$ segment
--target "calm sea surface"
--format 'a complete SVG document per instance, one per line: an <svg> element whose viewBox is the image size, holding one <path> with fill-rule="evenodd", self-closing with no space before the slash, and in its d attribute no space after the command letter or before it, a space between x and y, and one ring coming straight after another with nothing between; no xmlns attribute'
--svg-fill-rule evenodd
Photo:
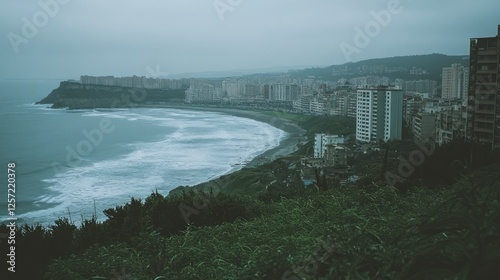
<svg viewBox="0 0 500 280"><path fill-rule="evenodd" d="M0 183L0 222L7 219L7 163L12 162L16 163L16 214L19 223L34 223L49 224L59 217L68 217L70 212L72 220L78 224L82 218L91 218L95 205L99 219L105 219L102 210L126 203L131 197L144 198L156 190L163 194L180 185L191 186L241 168L243 164L265 151L274 147L286 136L284 132L267 124L248 119L216 113L167 109L151 109L147 108L107 110L50 110L47 105L32 105L59 85L59 81L38 81L0 81Z"/></svg>

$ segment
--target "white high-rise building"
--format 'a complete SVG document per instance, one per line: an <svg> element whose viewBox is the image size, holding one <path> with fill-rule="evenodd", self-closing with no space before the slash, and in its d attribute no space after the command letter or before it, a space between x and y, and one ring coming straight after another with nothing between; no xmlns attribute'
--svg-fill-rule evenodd
<svg viewBox="0 0 500 280"><path fill-rule="evenodd" d="M356 140L364 142L377 142L381 140L385 141L392 140L401 140L402 136L403 101L403 90L395 89L384 87L366 88L358 89L357 94L356 136Z"/></svg>
<svg viewBox="0 0 500 280"><path fill-rule="evenodd" d="M469 73L468 69L464 67L460 64L454 64L450 67L443 68L442 77L442 93L441 97L445 100L456 99L466 99L467 97L468 82L469 78Z"/></svg>

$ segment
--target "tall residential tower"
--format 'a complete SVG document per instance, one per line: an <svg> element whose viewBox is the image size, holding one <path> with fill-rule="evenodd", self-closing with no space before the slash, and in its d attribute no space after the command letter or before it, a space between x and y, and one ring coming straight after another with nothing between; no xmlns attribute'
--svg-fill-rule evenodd
<svg viewBox="0 0 500 280"><path fill-rule="evenodd" d="M403 94L402 90L388 88L386 87L378 87L376 88L366 88L358 89L357 94L357 106L356 129L356 140L364 142L375 142L393 140L401 140L402 136L402 124Z"/></svg>
<svg viewBox="0 0 500 280"><path fill-rule="evenodd" d="M470 38L470 60L469 81L468 104L468 124L470 135L468 137L486 144L491 145L492 149L500 149L500 24L498 27L498 33L496 37L478 38Z"/></svg>
<svg viewBox="0 0 500 280"><path fill-rule="evenodd" d="M467 99L467 91L469 79L469 70L460 64L454 64L450 67L443 68L442 75L442 96L441 96L443 100L457 99L461 99L463 100Z"/></svg>

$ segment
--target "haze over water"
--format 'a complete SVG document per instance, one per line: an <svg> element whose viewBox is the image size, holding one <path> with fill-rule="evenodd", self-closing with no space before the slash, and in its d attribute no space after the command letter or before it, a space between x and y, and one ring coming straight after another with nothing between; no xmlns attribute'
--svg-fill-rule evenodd
<svg viewBox="0 0 500 280"><path fill-rule="evenodd" d="M0 81L0 116L2 123L0 142L1 166L6 167L8 162L15 162L17 175L16 213L21 222L49 224L60 216L68 217L69 212L74 222L79 223L82 217L88 219L93 215L95 202L98 218L105 218L102 210L128 202L131 197L144 198L156 190L165 195L172 189L180 185L191 186L241 168L243 164L265 151L274 147L286 136L284 132L269 125L249 119L209 112L143 108L111 110L51 110L45 105L32 105L58 86L59 81ZM115 129L110 133L103 133L102 141L97 145L93 145L90 154L80 157L78 161L73 157L67 162L69 151L78 151L78 144L89 139L81 132L98 129L102 120L108 120ZM0 209L6 209L6 191L0 194ZM0 172L0 180L6 182L6 172ZM0 212L0 220L6 220L6 212Z"/></svg>

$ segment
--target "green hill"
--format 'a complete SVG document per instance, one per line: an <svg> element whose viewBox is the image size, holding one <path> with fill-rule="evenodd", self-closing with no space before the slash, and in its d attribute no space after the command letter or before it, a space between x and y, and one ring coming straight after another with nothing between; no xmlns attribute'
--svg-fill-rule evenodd
<svg viewBox="0 0 500 280"><path fill-rule="evenodd" d="M414 79L426 79L439 80L442 72L442 68L457 63L465 66L469 66L469 57L465 55L461 56L451 56L440 54L430 54L426 55L420 55L402 56L386 58L379 58L366 60L352 63L348 63L321 68L310 68L302 70L288 72L294 77L298 77L305 78L313 76L318 79L335 81L341 78L351 78L370 75L387 76L391 78L399 78L407 80ZM411 74L410 70L414 68L425 70L428 74Z"/></svg>

